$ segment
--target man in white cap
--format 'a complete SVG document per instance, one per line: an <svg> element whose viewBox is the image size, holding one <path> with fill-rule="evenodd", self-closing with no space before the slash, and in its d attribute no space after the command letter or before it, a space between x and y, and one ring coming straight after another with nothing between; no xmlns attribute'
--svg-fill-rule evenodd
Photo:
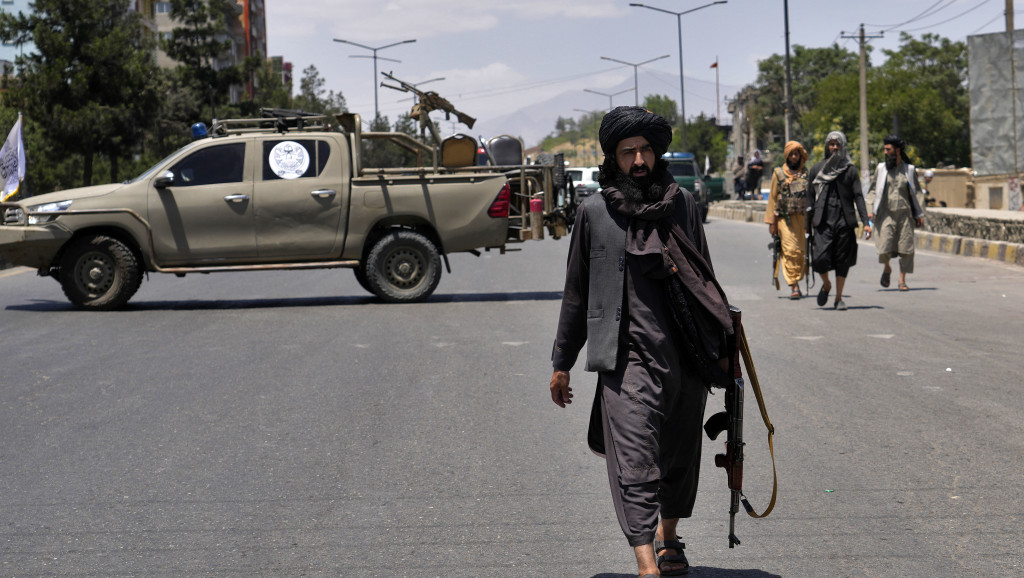
<svg viewBox="0 0 1024 578"><path fill-rule="evenodd" d="M918 196L918 202L923 211L927 205L935 204L934 198L930 195L929 186L934 177L934 172L930 169L924 171L923 175L924 179L924 183Z"/></svg>

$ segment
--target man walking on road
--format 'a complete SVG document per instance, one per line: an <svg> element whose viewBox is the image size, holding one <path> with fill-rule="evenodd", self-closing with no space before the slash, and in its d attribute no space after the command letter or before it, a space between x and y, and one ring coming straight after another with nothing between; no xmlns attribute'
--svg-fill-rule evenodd
<svg viewBox="0 0 1024 578"><path fill-rule="evenodd" d="M691 516L698 485L704 408L709 384L726 382L726 336L732 332L727 300L713 272L698 206L690 193L678 187L661 158L671 140L671 127L664 118L639 107L619 107L605 115L598 135L605 158L600 174L601 194L588 197L578 209L569 250L565 286L552 358L554 371L549 385L552 401L563 408L572 401L569 372L586 342L587 350L586 370L599 372L588 438L591 449L605 457L612 498L619 524L637 559L640 577L683 575L690 568L677 533L678 520Z"/></svg>
<svg viewBox="0 0 1024 578"><path fill-rule="evenodd" d="M829 271L836 270L836 295L833 308L841 311L847 309L843 296L845 281L857 258L857 243L855 231L857 224L857 214L854 210L855 206L864 222L864 231L870 235L871 231L858 171L848 155L846 135L839 131L832 131L826 138L826 159L812 166L807 178L811 186L807 199L813 230L812 263L814 271L821 275L822 285L817 296L817 305L823 308L827 303L831 287Z"/></svg>
<svg viewBox="0 0 1024 578"><path fill-rule="evenodd" d="M871 207L869 219L876 219L876 248L879 260L884 266L880 281L881 287L889 287L891 280L890 258L898 257L900 268L898 289L907 292L906 274L913 273L915 246L914 230L923 226L924 213L917 199L917 193L921 188L915 167L910 163L905 151L905 141L894 134L884 138L884 149L885 161L877 166L868 197L868 203Z"/></svg>

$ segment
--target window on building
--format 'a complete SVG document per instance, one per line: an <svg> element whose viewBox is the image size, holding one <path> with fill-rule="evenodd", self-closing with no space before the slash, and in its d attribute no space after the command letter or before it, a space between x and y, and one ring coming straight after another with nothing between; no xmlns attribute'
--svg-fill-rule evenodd
<svg viewBox="0 0 1024 578"><path fill-rule="evenodd" d="M156 13L161 14L171 13L171 2L157 2L155 6Z"/></svg>

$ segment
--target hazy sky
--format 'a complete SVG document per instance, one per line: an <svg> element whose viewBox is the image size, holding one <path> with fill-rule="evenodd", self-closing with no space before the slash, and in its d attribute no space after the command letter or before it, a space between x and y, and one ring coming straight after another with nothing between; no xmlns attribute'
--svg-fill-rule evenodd
<svg viewBox="0 0 1024 578"><path fill-rule="evenodd" d="M484 122L561 95L555 115L578 117L582 110L607 109L609 97L584 92L584 88L608 94L633 87L634 67L603 60L602 56L636 64L668 53L668 57L639 67L639 97L662 93L679 102L679 39L676 16L630 5L628 0L308 0L299 2L267 0L268 49L293 63L296 87L303 69L315 64L329 89L343 93L351 110L372 119L374 104L372 51L332 41L336 37L375 48L414 38L416 42L379 50L378 68L413 84L442 77L421 87L447 97L456 107ZM758 60L785 50L784 0L730 0L682 16L686 116L716 115L716 71L709 66L718 59L721 115L727 117L726 104L742 87L756 80ZM856 34L862 22L868 35L885 35L871 40L875 64L883 61L881 50L897 48L901 30L916 36L931 32L957 41L970 35L1004 31L1004 0L789 0L790 44L824 48L835 42L856 52L858 41L842 37ZM393 120L411 106L408 95L378 87L380 112ZM646 0L642 3L676 13L706 5L712 0ZM634 104L632 90L612 98L614 105ZM1017 28L1024 27L1024 14L1017 15Z"/></svg>

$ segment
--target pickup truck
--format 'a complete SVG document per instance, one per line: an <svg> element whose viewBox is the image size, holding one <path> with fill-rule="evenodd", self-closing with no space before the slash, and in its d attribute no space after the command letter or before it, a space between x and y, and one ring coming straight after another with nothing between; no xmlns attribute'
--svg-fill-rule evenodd
<svg viewBox="0 0 1024 578"><path fill-rule="evenodd" d="M359 114L333 116L303 115L217 121L207 137L193 141L130 181L48 193L0 205L0 257L58 280L69 301L81 309L108 310L123 307L139 288L145 272L178 274L277 269L351 268L362 287L387 302L416 302L427 298L437 287L448 253L505 250L506 243L544 235L528 234L546 225L557 239L571 224L572 199L552 181L558 175L548 166L446 168L438 165L437 150L403 133L361 132ZM363 167L364 147L383 141L397 142L420 159L433 157L433 166Z"/></svg>
<svg viewBox="0 0 1024 578"><path fill-rule="evenodd" d="M677 152L665 152L662 157L668 164L668 169L679 186L686 189L692 193L701 211L702 219L706 222L710 203L707 188L701 176L701 172L693 153Z"/></svg>

